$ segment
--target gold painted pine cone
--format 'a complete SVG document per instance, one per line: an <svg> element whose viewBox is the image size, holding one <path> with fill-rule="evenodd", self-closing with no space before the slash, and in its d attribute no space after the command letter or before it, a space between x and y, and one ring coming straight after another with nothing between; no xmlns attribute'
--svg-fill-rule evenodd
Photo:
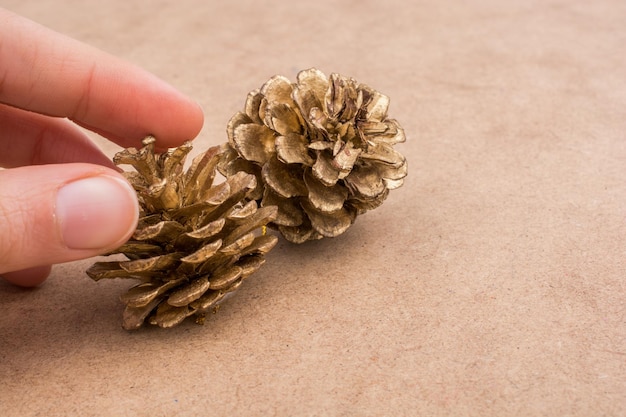
<svg viewBox="0 0 626 417"><path fill-rule="evenodd" d="M266 224L276 218L277 209L273 206L258 208L256 201L250 199L248 194L256 188L256 178L244 172L235 174L219 184L213 185L217 166L223 147L211 148L196 157L187 171L183 173L184 161L192 146L188 143L159 155L154 152L154 137L145 138L142 150L130 148L118 153L113 160L117 164L131 164L136 171L125 174L136 190L141 208L139 224L132 238L114 252L124 254L129 260L123 261L97 262L87 270L88 275L96 281L105 278L130 278L142 281L120 297L126 305L123 316L123 328L136 329L145 322L162 327L172 327L190 316L196 316L196 322L202 322L206 313L213 310L228 295L240 287L243 281L264 263L264 256L277 243L277 237L260 232Z"/></svg>
<svg viewBox="0 0 626 417"><path fill-rule="evenodd" d="M382 205L390 190L400 187L407 172L407 160L392 147L405 140L404 132L396 120L387 118L389 99L384 95L353 79L334 74L329 78L316 68L299 72L296 84L281 76L274 76L259 89L248 94L244 112L239 112L232 117L227 128L229 143L218 169L225 177L243 171L257 176L257 187L250 195L263 206L278 206L278 215L270 225L278 229L288 241L299 243L309 240L340 235L352 225L358 215Z"/></svg>

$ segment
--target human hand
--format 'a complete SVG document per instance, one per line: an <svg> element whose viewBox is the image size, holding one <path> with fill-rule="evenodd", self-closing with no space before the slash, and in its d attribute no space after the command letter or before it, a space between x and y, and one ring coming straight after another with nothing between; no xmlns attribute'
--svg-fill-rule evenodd
<svg viewBox="0 0 626 417"><path fill-rule="evenodd" d="M112 250L128 239L135 229L138 216L138 206L135 192L111 162L74 123L94 131L124 147L141 145L140 140L149 134L157 136L159 149L176 146L195 137L202 127L203 115L199 106L164 82L134 66L96 49L59 34L0 8L0 168L0 190L0 277L19 285L34 286L46 279L53 264L94 256Z"/></svg>

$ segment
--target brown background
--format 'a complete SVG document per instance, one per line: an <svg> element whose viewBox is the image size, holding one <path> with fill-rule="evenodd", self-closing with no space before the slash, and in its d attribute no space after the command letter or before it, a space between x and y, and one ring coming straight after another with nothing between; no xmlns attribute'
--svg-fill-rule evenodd
<svg viewBox="0 0 626 417"><path fill-rule="evenodd" d="M128 281L92 282L83 272L94 260L56 266L48 283L30 292L0 283L0 413L4 416L55 415L123 415L134 416L209 415L492 415L609 416L626 415L626 3L622 1L436 1L188 1L2 0L5 7L145 67L202 103L207 120L194 151L226 141L225 126L231 115L242 107L247 93L278 72L293 79L298 70L313 66L353 77L392 97L390 114L404 125L409 140L398 147L409 159L409 178L382 207L361 217L345 236L294 247L281 240L264 266L203 326L188 323L169 331L149 329L129 334L120 328L121 303L117 300ZM111 157L119 148L98 141Z"/></svg>

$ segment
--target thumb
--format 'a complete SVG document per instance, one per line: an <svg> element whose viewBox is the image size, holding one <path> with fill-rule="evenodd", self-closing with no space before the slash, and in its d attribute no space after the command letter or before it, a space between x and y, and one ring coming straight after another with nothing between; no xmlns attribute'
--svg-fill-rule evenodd
<svg viewBox="0 0 626 417"><path fill-rule="evenodd" d="M50 265L94 256L116 248L127 240L135 229L138 218L138 204L135 192L122 175L111 169L96 165L77 163L19 167L0 171L0 276L5 274L15 279L16 271L43 268Z"/></svg>

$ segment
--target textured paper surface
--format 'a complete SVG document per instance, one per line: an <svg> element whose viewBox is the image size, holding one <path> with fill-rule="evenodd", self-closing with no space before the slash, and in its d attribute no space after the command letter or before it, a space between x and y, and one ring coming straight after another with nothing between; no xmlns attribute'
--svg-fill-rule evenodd
<svg viewBox="0 0 626 417"><path fill-rule="evenodd" d="M224 142L227 119L242 107L247 93L276 73L293 78L298 70L312 66L349 75L392 97L390 112L407 130L407 142L398 146L410 161L407 181L380 208L360 218L343 237L293 246L281 240L261 269L203 327L190 323L168 331L153 329L130 333L120 329L121 302L116 298L130 283L119 281L93 283L83 272L94 260L57 266L46 285L29 292L0 283L0 414L4 416L105 415L151 416L170 415L515 415L614 416L626 414L626 70L626 4L620 1L581 1L371 2L234 2L23 1L5 0L2 6L145 67L201 102L207 121L193 151ZM98 141L111 157L118 147Z"/></svg>

